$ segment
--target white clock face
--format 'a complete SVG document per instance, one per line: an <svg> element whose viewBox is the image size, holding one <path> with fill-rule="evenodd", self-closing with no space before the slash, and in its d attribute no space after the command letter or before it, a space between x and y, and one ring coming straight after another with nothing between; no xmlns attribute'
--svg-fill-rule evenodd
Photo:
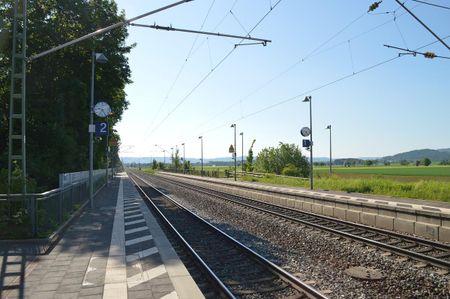
<svg viewBox="0 0 450 299"><path fill-rule="evenodd" d="M105 117L107 116L111 113L111 109L109 105L105 102L98 102L94 107L94 112L97 116L101 117Z"/></svg>
<svg viewBox="0 0 450 299"><path fill-rule="evenodd" d="M301 135L305 137L309 136L311 132L310 128L306 127L303 127L301 130Z"/></svg>

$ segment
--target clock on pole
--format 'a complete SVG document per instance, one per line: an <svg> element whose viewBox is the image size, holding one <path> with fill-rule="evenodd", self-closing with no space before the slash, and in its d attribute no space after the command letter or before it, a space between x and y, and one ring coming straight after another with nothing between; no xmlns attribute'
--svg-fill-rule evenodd
<svg viewBox="0 0 450 299"><path fill-rule="evenodd" d="M104 102L105 101L99 101L101 102L97 102L94 107L94 112L97 116L102 117L106 117L111 113L111 109L108 103Z"/></svg>

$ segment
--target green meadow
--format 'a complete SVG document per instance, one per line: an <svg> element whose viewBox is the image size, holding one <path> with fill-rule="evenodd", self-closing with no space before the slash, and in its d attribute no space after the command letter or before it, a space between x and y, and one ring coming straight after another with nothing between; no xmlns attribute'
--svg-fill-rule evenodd
<svg viewBox="0 0 450 299"><path fill-rule="evenodd" d="M333 174L344 175L351 175L355 174L370 175L393 176L405 176L426 177L431 176L448 177L450 180L450 166L383 166L373 166L369 167L333 167ZM329 173L329 167L317 167L315 170L315 174L322 175Z"/></svg>
<svg viewBox="0 0 450 299"><path fill-rule="evenodd" d="M315 189L341 191L351 193L359 193L388 196L443 201L450 202L450 166L396 166L346 167L333 167L333 173L330 177L329 171L329 167L314 167ZM309 188L309 180L304 178L278 176L271 174L264 174L266 175L252 176L248 175L240 177L240 180L272 184ZM204 171L218 171L221 177L225 177L225 169L229 172L232 178L234 167L224 166L205 166ZM200 167L195 167L196 170L200 170ZM238 166L237 170L239 173L240 169Z"/></svg>

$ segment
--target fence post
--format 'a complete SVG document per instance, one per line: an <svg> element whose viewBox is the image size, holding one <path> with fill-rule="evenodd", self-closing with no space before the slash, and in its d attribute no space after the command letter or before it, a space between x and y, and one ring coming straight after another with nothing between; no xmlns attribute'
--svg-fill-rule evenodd
<svg viewBox="0 0 450 299"><path fill-rule="evenodd" d="M62 223L63 205L62 207L63 203L64 192L62 189L59 193L58 198L59 203L58 212L58 225Z"/></svg>

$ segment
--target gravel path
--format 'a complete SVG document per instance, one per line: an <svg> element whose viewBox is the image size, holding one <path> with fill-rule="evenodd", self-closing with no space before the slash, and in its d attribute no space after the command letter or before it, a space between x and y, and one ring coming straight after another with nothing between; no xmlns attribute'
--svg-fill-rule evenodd
<svg viewBox="0 0 450 299"><path fill-rule="evenodd" d="M215 199L178 187L169 184L153 176L151 180L157 185L170 192L172 196L188 208L275 263L281 266L301 279L308 282L313 286L331 298L450 298L450 274L438 274L438 269L431 267L420 267L418 262L408 260L356 242L347 240L330 234L288 221L279 221L275 217L267 215ZM346 269L358 266L374 268L382 273L384 278L380 280L363 280L353 278L344 273Z"/></svg>

